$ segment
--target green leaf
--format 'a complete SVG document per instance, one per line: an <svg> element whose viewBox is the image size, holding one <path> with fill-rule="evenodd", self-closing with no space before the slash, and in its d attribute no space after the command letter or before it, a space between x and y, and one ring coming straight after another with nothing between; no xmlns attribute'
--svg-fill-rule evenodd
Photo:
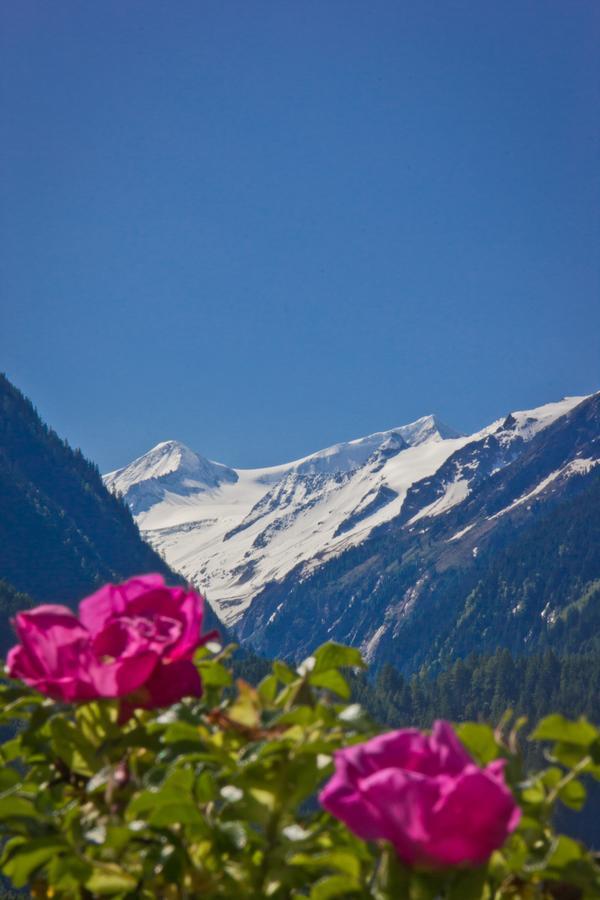
<svg viewBox="0 0 600 900"><path fill-rule="evenodd" d="M193 744L202 744L202 738L197 728L185 722L178 721L169 725L164 733L163 740L165 744L176 744L186 742Z"/></svg>
<svg viewBox="0 0 600 900"><path fill-rule="evenodd" d="M94 868L92 874L85 884L86 888L94 895L104 896L133 890L136 886L137 880L131 875L115 864L109 863L105 863L100 867Z"/></svg>
<svg viewBox="0 0 600 900"><path fill-rule="evenodd" d="M94 773L97 767L97 759L96 748L86 740L81 731L71 723L59 716L55 716L50 722L50 729L54 749L57 756L72 770L83 775L90 776Z"/></svg>
<svg viewBox="0 0 600 900"><path fill-rule="evenodd" d="M558 742L553 745L551 752L551 757L567 768L573 768L582 764L586 757L590 755L587 748L576 744ZM585 765L584 771L590 774L596 779L600 778L600 767L590 762Z"/></svg>
<svg viewBox="0 0 600 900"><path fill-rule="evenodd" d="M15 817L22 818L37 818L38 814L33 803L29 800L12 795L0 799L0 820L10 819Z"/></svg>
<svg viewBox="0 0 600 900"><path fill-rule="evenodd" d="M116 825L112 826L109 826L106 830L104 842L104 847L120 850L131 841L133 834L132 828L121 825Z"/></svg>
<svg viewBox="0 0 600 900"><path fill-rule="evenodd" d="M276 717L275 722L279 725L312 725L318 716L312 706L295 706L294 708Z"/></svg>
<svg viewBox="0 0 600 900"><path fill-rule="evenodd" d="M0 769L0 793L3 793L15 787L21 781L21 777L18 772L13 768L8 766Z"/></svg>
<svg viewBox="0 0 600 900"><path fill-rule="evenodd" d="M228 710L229 718L243 725L251 728L256 727L260 724L260 715L261 707L260 698L256 689L242 679L237 680L238 696Z"/></svg>
<svg viewBox="0 0 600 900"><path fill-rule="evenodd" d="M203 825L205 821L199 810L188 800L187 804L182 802L162 804L151 812L149 818L150 825L157 827L162 827L170 825Z"/></svg>
<svg viewBox="0 0 600 900"><path fill-rule="evenodd" d="M530 740L548 740L574 744L579 746L586 747L599 738L599 731L583 717L576 721L569 720L558 714L553 714L542 719L531 736Z"/></svg>
<svg viewBox="0 0 600 900"><path fill-rule="evenodd" d="M563 787L559 790L559 797L562 802L571 809L578 810L582 809L585 803L587 795L585 786L579 781L575 779L570 781Z"/></svg>
<svg viewBox="0 0 600 900"><path fill-rule="evenodd" d="M5 763L12 761L24 755L21 737L20 735L5 742L1 747L2 761Z"/></svg>
<svg viewBox="0 0 600 900"><path fill-rule="evenodd" d="M307 869L319 869L324 868L335 869L357 880L360 875L360 862L356 855L350 850L335 849L333 850L313 855L306 853L298 853L293 855L289 860L290 865L297 865Z"/></svg>
<svg viewBox="0 0 600 900"><path fill-rule="evenodd" d="M269 703L273 702L277 694L278 682L278 678L274 673L266 676L262 679L257 688L259 695L264 702Z"/></svg>
<svg viewBox="0 0 600 900"><path fill-rule="evenodd" d="M291 684L298 678L298 674L291 669L286 663L278 660L274 661L272 666L273 672L281 683L286 684Z"/></svg>
<svg viewBox="0 0 600 900"><path fill-rule="evenodd" d="M190 804L193 793L194 773L187 769L176 769L167 776L160 786L150 787L136 795L129 804L127 810L127 819L136 819L140 813L158 809L163 806L182 805Z"/></svg>
<svg viewBox="0 0 600 900"><path fill-rule="evenodd" d="M213 687L226 687L232 685L232 676L230 671L220 663L210 660L208 661L201 661L198 667L203 681L205 685Z"/></svg>
<svg viewBox="0 0 600 900"><path fill-rule="evenodd" d="M55 857L47 863L47 880L56 890L55 896L67 896L77 896L80 892L81 885L85 883L91 876L93 869L91 865L82 859L71 854L63 854Z"/></svg>
<svg viewBox="0 0 600 900"><path fill-rule="evenodd" d="M316 674L322 672L346 666L365 668L365 666L359 648L350 647L333 642L328 642L317 649L314 654L315 663L312 669L312 674Z"/></svg>
<svg viewBox="0 0 600 900"><path fill-rule="evenodd" d="M119 705L117 700L110 701L104 700L80 705L76 711L76 718L78 726L81 730L84 737L94 745L98 745L110 737L117 737L122 733L118 725Z"/></svg>
<svg viewBox="0 0 600 900"><path fill-rule="evenodd" d="M487 725L470 722L455 726L455 730L460 740L471 755L482 765L486 765L490 762L498 758L500 752L495 738L493 729Z"/></svg>
<svg viewBox="0 0 600 900"><path fill-rule="evenodd" d="M350 695L350 689L346 681L339 671L335 669L332 669L321 672L313 672L309 675L308 680L311 686L327 689L337 694L345 699L349 699Z"/></svg>
<svg viewBox="0 0 600 900"><path fill-rule="evenodd" d="M523 802L534 805L538 805L543 803L546 797L546 793L542 785L539 780L532 780L524 785L521 794Z"/></svg>
<svg viewBox="0 0 600 900"><path fill-rule="evenodd" d="M194 788L195 797L198 803L207 803L215 799L216 795L216 788L213 775L208 771L204 771L197 777Z"/></svg>
<svg viewBox="0 0 600 900"><path fill-rule="evenodd" d="M564 835L560 835L556 839L546 862L549 868L559 870L581 859L584 855L583 849L578 842Z"/></svg>
<svg viewBox="0 0 600 900"><path fill-rule="evenodd" d="M344 898L352 895L360 891L360 883L355 879L346 875L332 875L324 878L317 882L312 888L309 896L310 900L330 900Z"/></svg>
<svg viewBox="0 0 600 900"><path fill-rule="evenodd" d="M7 858L2 867L4 874L8 876L16 887L22 887L26 885L33 873L66 849L64 841L57 837L42 837L24 840L17 846L11 842L11 846L7 848Z"/></svg>
<svg viewBox="0 0 600 900"><path fill-rule="evenodd" d="M540 779L545 786L550 789L555 788L564 776L564 771L555 765L547 769L541 774Z"/></svg>

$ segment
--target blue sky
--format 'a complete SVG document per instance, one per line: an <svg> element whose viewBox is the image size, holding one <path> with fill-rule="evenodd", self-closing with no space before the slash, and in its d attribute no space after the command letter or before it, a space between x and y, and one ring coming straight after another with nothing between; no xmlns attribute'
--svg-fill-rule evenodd
<svg viewBox="0 0 600 900"><path fill-rule="evenodd" d="M510 410L600 388L600 191L599 186L600 6L596 0L469 0L374 0L106 1L93 3L20 0L0 7L0 86L3 128L0 188L0 368L26 392L52 426L106 470L125 464L162 439L178 438L204 454L234 465L271 464L433 412L459 429L471 430Z"/></svg>

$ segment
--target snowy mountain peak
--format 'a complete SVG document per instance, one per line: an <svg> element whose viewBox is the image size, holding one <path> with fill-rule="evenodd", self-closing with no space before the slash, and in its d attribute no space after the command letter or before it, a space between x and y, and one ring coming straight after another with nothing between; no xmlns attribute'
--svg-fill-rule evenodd
<svg viewBox="0 0 600 900"><path fill-rule="evenodd" d="M557 401L527 410L512 411L505 416L494 421L488 426L477 433L476 437L483 437L493 434L497 435L499 439L505 442L520 438L527 441L534 437L537 433L550 425L558 418L568 413L587 398L585 396L569 396Z"/></svg>
<svg viewBox="0 0 600 900"><path fill-rule="evenodd" d="M266 584L283 580L292 570L305 573L367 538L376 528L394 520L403 527L422 532L467 502L482 483L513 463L537 433L571 411L581 398L570 398L532 410L512 412L471 436L459 435L431 414L410 423L331 446L299 459L264 468L234 470L205 458L177 441L162 442L126 467L104 477L108 487L124 496L146 538L181 573L203 589L223 620L230 624L237 622Z"/></svg>
<svg viewBox="0 0 600 900"><path fill-rule="evenodd" d="M192 450L182 443L174 440L167 440L158 444L141 457L135 460L124 470L138 482L152 478L159 478L177 471L195 471L200 463L206 461Z"/></svg>
<svg viewBox="0 0 600 900"><path fill-rule="evenodd" d="M462 436L460 433L443 423L434 415L430 414L420 418L414 422L395 429L410 446L417 446L431 440L442 440L458 438Z"/></svg>
<svg viewBox="0 0 600 900"><path fill-rule="evenodd" d="M164 498L167 493L187 496L218 488L222 483L235 483L238 478L236 471L221 464L213 462L196 453L184 444L173 439L160 443L125 467L105 475L104 480L110 490L125 495L134 514L141 513Z"/></svg>
<svg viewBox="0 0 600 900"><path fill-rule="evenodd" d="M459 433L442 423L433 415L427 415L411 423L356 439L336 444L293 463L291 469L299 474L319 474L346 473L361 467L375 454L381 455L382 451L386 455L433 441L438 441L460 437Z"/></svg>

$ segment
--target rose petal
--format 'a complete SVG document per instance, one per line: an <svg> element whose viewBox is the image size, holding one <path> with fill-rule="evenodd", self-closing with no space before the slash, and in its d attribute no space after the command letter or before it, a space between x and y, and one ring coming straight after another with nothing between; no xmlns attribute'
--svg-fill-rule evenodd
<svg viewBox="0 0 600 900"><path fill-rule="evenodd" d="M38 680L43 675L43 671L35 658L31 657L23 645L15 645L8 651L6 665L8 673L11 678L20 679L29 684Z"/></svg>
<svg viewBox="0 0 600 900"><path fill-rule="evenodd" d="M494 850L498 849L518 823L520 812L510 791L487 771L472 765L461 776L449 779L432 820L432 827L427 853L429 860L441 866L449 866L465 863L477 865L486 861Z"/></svg>
<svg viewBox="0 0 600 900"><path fill-rule="evenodd" d="M148 640L143 638L135 627L126 619L122 618L111 621L99 632L94 637L92 643L92 649L95 655L101 660L106 657L114 659L145 652L150 649Z"/></svg>
<svg viewBox="0 0 600 900"><path fill-rule="evenodd" d="M159 657L152 650L129 657L121 658L111 663L103 663L95 659L90 670L91 680L98 695L105 697L121 697L136 691L145 685L157 665Z"/></svg>
<svg viewBox="0 0 600 900"><path fill-rule="evenodd" d="M380 812L382 823L382 829L379 836L388 840L393 844L400 858L407 864L413 864L421 859L430 839L432 811L440 795L441 786L438 779L430 778L420 773L405 771L398 769L383 769L363 780L361 784L361 796Z"/></svg>
<svg viewBox="0 0 600 900"><path fill-rule="evenodd" d="M359 778L385 768L397 768L429 774L436 774L439 768L437 756L432 752L428 737L415 729L403 729L377 736L364 743L346 748L336 753L336 764L349 780L354 781Z"/></svg>
<svg viewBox="0 0 600 900"><path fill-rule="evenodd" d="M473 760L457 737L455 732L450 723L442 720L436 720L433 725L432 734L430 738L430 747L439 760L439 772L448 774L461 772L465 766L472 764Z"/></svg>
<svg viewBox="0 0 600 900"><path fill-rule="evenodd" d="M361 794L348 780L342 772L336 771L319 794L319 801L322 807L332 815L344 822L356 835L367 841L374 840L383 835L384 825L382 819L381 812L366 799ZM335 755L337 764L338 751Z"/></svg>
<svg viewBox="0 0 600 900"><path fill-rule="evenodd" d="M145 593L159 589L164 586L164 580L162 576L157 574L136 576L121 584L108 584L93 594L83 599L79 605L79 617L81 621L90 632L94 633L98 631L112 618L124 614L127 610L129 604Z"/></svg>
<svg viewBox="0 0 600 900"><path fill-rule="evenodd" d="M179 608L179 613L183 623L183 628L181 636L174 647L169 650L169 658L173 660L184 659L190 659L199 645L201 640L200 636L203 617L203 608L204 600L202 596L191 590L183 598Z"/></svg>
<svg viewBox="0 0 600 900"><path fill-rule="evenodd" d="M42 679L32 686L42 693L55 699L61 700L65 702L80 702L92 700L97 698L97 694L93 686L90 681L84 680L77 676L72 677L52 678Z"/></svg>
<svg viewBox="0 0 600 900"><path fill-rule="evenodd" d="M15 619L17 633L31 660L44 672L60 671L59 656L65 656L59 650L74 644L79 644L88 640L88 633L72 612L65 607L44 605L31 610L19 613Z"/></svg>
<svg viewBox="0 0 600 900"><path fill-rule="evenodd" d="M145 704L145 708L157 708L169 706L186 697L200 697L202 693L202 685L199 673L193 663L187 660L182 660L172 663L158 665L154 671L151 678L144 685L150 697Z"/></svg>
<svg viewBox="0 0 600 900"><path fill-rule="evenodd" d="M122 594L116 585L107 584L96 592L82 600L79 605L79 619L92 635L102 629L109 620L115 616L123 614L125 605Z"/></svg>

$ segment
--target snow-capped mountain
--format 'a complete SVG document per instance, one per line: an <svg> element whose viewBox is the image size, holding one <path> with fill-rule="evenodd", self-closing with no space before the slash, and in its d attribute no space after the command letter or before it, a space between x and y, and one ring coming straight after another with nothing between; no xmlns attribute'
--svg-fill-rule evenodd
<svg viewBox="0 0 600 900"><path fill-rule="evenodd" d="M163 442L126 467L104 476L108 488L125 496L145 537L165 558L170 565L203 589L220 617L229 625L240 624L255 597L270 583L280 583L287 578L303 579L345 551L364 542L374 530L394 521L409 532L418 531L466 503L481 484L516 460L532 440L586 398L572 397L531 410L515 412L470 436L460 435L430 415L413 423L330 447L290 463L262 469L234 469L208 460L176 441ZM582 462L573 461L572 469L564 468L560 477L567 478Z"/></svg>
<svg viewBox="0 0 600 900"><path fill-rule="evenodd" d="M104 479L106 485L111 491L125 495L134 515L142 514L164 499L167 494L183 498L197 497L210 491L217 489L223 484L237 482L237 475L235 471L223 465L209 461L177 441L166 441L159 444L125 468L109 474Z"/></svg>
<svg viewBox="0 0 600 900"><path fill-rule="evenodd" d="M238 636L263 654L301 659L326 639L359 646L367 659L377 665L389 660L408 675L425 665L439 666L469 652L492 652L498 647L510 647L515 654L546 646L586 616L594 629L600 598L600 392L578 403L511 415L481 432L452 453L435 473L410 486L399 515L376 527L362 541L313 567L300 566L281 580L266 585L236 626Z"/></svg>

